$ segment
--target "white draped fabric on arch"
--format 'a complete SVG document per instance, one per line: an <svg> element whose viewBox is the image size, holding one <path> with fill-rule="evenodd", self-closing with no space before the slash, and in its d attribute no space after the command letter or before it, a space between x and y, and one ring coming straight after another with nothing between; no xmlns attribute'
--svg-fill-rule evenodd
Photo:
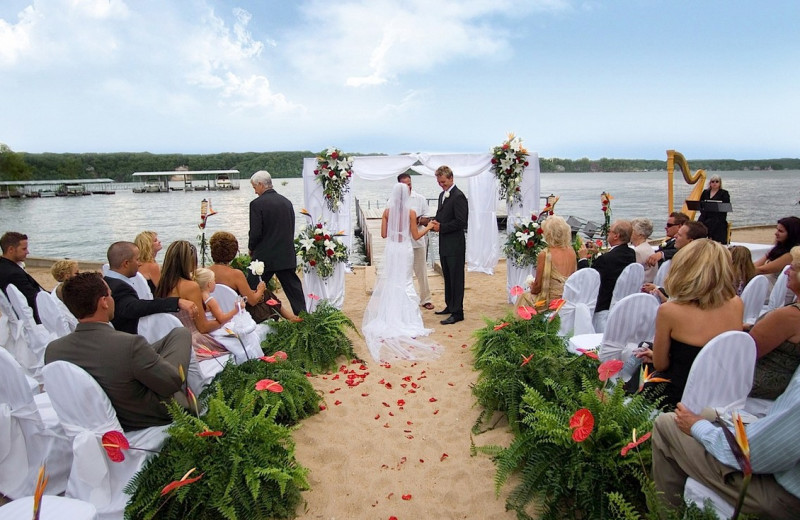
<svg viewBox="0 0 800 520"><path fill-rule="evenodd" d="M417 153L405 155L385 156L353 156L353 176L351 183L361 180L378 180L394 177L410 169L422 175L433 176L438 166L447 165L452 169L457 184L461 178L468 182L468 195L469 213L466 258L467 270L492 274L500 256L499 235L496 222L496 211L498 196L498 182L491 168L492 154L435 154ZM344 232L343 242L351 249L353 243L352 186L335 214L326 207L321 183L315 181L316 158L306 158L303 165L304 195L305 207L314 218L327 222L329 228ZM507 206L508 222L507 229L511 230L516 223L539 211L540 173L537 153L529 153L529 165L524 171L521 186L522 197L519 203Z"/></svg>

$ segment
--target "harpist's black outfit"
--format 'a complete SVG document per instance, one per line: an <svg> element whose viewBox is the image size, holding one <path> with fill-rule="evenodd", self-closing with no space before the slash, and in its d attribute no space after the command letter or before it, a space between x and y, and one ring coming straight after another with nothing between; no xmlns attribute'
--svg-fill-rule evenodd
<svg viewBox="0 0 800 520"><path fill-rule="evenodd" d="M698 221L704 224L708 229L708 238L714 240L723 244L727 244L727 224L726 213L708 212L701 212ZM702 192L700 200L703 201L711 200L726 203L730 203L730 197L728 191L723 189L719 189L716 194L712 197L708 188Z"/></svg>

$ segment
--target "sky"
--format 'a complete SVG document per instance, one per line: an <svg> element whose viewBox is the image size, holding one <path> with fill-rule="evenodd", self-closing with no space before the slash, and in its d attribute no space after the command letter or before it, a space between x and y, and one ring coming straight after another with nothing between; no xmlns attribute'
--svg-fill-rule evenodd
<svg viewBox="0 0 800 520"><path fill-rule="evenodd" d="M340 0L1 0L0 11L0 143L23 152L99 152L206 153L296 150L319 151L332 145L349 153L484 153L514 132L539 157L666 159L666 149L679 150L688 160L717 158L756 159L800 156L800 36L800 3L796 0L662 0Z"/></svg>

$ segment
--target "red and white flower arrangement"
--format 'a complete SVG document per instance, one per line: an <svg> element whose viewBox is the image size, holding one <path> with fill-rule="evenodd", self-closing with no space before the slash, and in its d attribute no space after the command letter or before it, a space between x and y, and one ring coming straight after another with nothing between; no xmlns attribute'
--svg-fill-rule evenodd
<svg viewBox="0 0 800 520"><path fill-rule="evenodd" d="M546 245L543 235L543 231L536 215L532 215L530 220L518 223L514 227L513 232L509 233L504 249L504 253L507 259L514 262L518 266L527 266L535 264L539 253Z"/></svg>
<svg viewBox="0 0 800 520"><path fill-rule="evenodd" d="M306 273L316 270L318 276L323 279L330 277L333 273L336 264L347 261L349 257L348 248L337 237L343 236L342 232L333 232L328 229L325 222L318 221L313 223L303 226L295 240L295 248L297 257ZM307 210L302 209L301 213L311 218Z"/></svg>
<svg viewBox="0 0 800 520"><path fill-rule="evenodd" d="M322 186L326 204L331 211L337 212L344 199L344 195L350 190L350 179L352 175L352 167L353 161L352 157L345 155L341 150L331 147L320 153L317 159L317 167L314 171L315 178Z"/></svg>
<svg viewBox="0 0 800 520"><path fill-rule="evenodd" d="M513 133L509 133L508 138L503 144L492 149L492 168L500 184L500 197L505 199L510 204L518 202L522 196L520 187L524 168L528 166L528 152L521 144L521 138L515 137Z"/></svg>

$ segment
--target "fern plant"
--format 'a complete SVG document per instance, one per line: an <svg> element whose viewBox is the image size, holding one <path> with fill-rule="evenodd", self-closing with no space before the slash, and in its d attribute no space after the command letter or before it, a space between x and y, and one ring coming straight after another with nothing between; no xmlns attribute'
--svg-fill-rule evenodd
<svg viewBox="0 0 800 520"><path fill-rule="evenodd" d="M294 517L296 508L301 501L301 490L308 489L307 470L295 461L291 430L275 422L279 406L266 403L257 410L260 397L255 390L249 392L235 408L228 405L222 389L219 385L215 394L208 399L208 412L201 418L190 415L174 402L168 406L174 422L168 430L170 436L159 455L149 461L127 486L126 491L132 495L125 512L125 519L230 519L265 519ZM195 475L203 474L200 480L161 495L164 486L179 479L192 468L196 468ZM223 435L202 437L197 434L207 431L220 431Z"/></svg>
<svg viewBox="0 0 800 520"><path fill-rule="evenodd" d="M225 367L206 388L200 396L200 400L206 404L217 392L216 387L221 388L227 404L233 409L238 409L250 396L258 380L269 379L282 383L283 391L279 393L267 392L260 392L253 412L258 413L261 407L266 405L278 408L274 421L290 427L305 418L318 413L321 398L301 369L290 360L279 360L274 363L268 363L256 358L239 365L229 363Z"/></svg>
<svg viewBox="0 0 800 520"><path fill-rule="evenodd" d="M313 313L302 313L303 322L296 323L282 320L270 325L273 330L262 343L265 352L280 350L285 351L294 364L306 372L319 373L337 368L337 359L342 356L352 360L356 357L352 342L345 333L348 328L359 334L352 321L342 312L326 302L322 302Z"/></svg>

